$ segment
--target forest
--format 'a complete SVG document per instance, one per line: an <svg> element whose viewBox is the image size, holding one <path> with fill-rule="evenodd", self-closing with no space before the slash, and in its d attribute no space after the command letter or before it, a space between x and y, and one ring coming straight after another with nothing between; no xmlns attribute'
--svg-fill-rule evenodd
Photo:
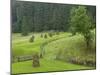
<svg viewBox="0 0 100 75"><path fill-rule="evenodd" d="M30 73L49 72L67 71L80 70L92 70L96 68L96 6L88 5L67 4L55 3L38 2L24 1L20 1L12 0L11 7L11 24L12 42L11 57L12 67L11 65L12 70L12 74L19 74Z"/></svg>
<svg viewBox="0 0 100 75"><path fill-rule="evenodd" d="M33 2L26 2L16 1L18 2L13 2L12 5L12 16L13 14L12 19L12 32L25 32L23 31L30 32L36 32L47 31L51 30L60 31L69 31L69 27L70 27L69 23L70 17L70 11L72 7L78 7L78 5L59 4L53 3L49 3ZM96 10L94 6L86 6L86 9L89 11L87 11L89 15L91 15L92 18L93 16L93 23L95 23L96 18L95 13L96 15Z"/></svg>

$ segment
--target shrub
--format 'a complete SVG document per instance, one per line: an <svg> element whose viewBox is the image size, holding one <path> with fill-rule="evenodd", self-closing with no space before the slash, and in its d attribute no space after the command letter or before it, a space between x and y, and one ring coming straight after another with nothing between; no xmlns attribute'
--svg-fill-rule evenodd
<svg viewBox="0 0 100 75"><path fill-rule="evenodd" d="M96 66L96 61L94 61L90 59L86 60L86 65L89 66Z"/></svg>
<svg viewBox="0 0 100 75"><path fill-rule="evenodd" d="M82 58L78 57L71 57L70 59L69 57L69 62L75 64L83 65L90 66L96 66L96 62L94 61L93 60L93 59Z"/></svg>
<svg viewBox="0 0 100 75"><path fill-rule="evenodd" d="M23 32L22 35L23 36L27 36L29 34L27 32Z"/></svg>

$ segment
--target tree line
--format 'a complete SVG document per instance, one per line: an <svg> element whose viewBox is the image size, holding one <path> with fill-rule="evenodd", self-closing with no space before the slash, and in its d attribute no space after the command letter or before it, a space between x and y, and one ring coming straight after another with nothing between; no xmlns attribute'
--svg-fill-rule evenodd
<svg viewBox="0 0 100 75"><path fill-rule="evenodd" d="M71 25L69 24L70 16L71 15L70 12L73 7L77 7L80 5L63 4L51 3L35 2L18 1L17 1L13 0L12 3L12 32L20 32L24 35L26 35L30 32L39 32L52 30L59 31L68 31ZM87 15L89 12L89 14L93 19L92 18L93 22L94 24L95 22L95 17L96 17L95 15L96 11L94 10L96 10L94 6L85 6L87 10Z"/></svg>

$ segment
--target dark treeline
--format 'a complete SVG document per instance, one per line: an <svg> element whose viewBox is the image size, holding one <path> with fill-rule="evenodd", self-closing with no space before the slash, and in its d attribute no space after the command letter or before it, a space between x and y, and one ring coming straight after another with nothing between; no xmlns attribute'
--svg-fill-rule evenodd
<svg viewBox="0 0 100 75"><path fill-rule="evenodd" d="M51 30L62 31L68 31L68 29L70 26L69 24L70 10L72 7L77 7L78 5L61 4L51 3L35 2L19 1L17 1L13 0L12 3L12 32L24 32L22 31L31 32L38 32ZM93 16L93 21L95 24L95 20L96 8L93 6L86 6L88 10L89 16L90 14L92 18Z"/></svg>

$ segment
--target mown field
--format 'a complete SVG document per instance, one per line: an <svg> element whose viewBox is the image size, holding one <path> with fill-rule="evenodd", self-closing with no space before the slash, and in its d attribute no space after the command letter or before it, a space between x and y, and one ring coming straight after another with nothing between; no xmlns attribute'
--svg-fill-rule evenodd
<svg viewBox="0 0 100 75"><path fill-rule="evenodd" d="M12 74L21 73L38 72L42 72L55 71L72 70L89 69L95 69L95 67L88 66L84 65L75 64L68 62L70 58L71 56L71 58L76 57L80 58L80 60L90 60L90 59L94 61L95 61L95 38L94 41L92 48L94 50L90 51L87 51L84 39L82 38L84 37L78 34L74 35L76 36L71 36L71 33L64 32L60 32L59 35L54 35L51 37L48 36L48 32L46 33L46 32L44 33L34 33L35 38L34 41L35 42L30 43L29 41L30 37L34 34L32 33L31 33L27 36L21 36L21 34L20 33L16 33L12 34L12 61L13 59L14 63L12 63ZM47 43L43 46L43 48L45 52L46 53L42 56L44 57L40 59L40 67L34 68L32 65L32 60L20 62L15 62L17 61L15 57L20 56L31 55L35 53L36 52L40 53L41 52L41 48L40 47L43 43ZM41 34L46 34L47 34L47 38L41 38Z"/></svg>

